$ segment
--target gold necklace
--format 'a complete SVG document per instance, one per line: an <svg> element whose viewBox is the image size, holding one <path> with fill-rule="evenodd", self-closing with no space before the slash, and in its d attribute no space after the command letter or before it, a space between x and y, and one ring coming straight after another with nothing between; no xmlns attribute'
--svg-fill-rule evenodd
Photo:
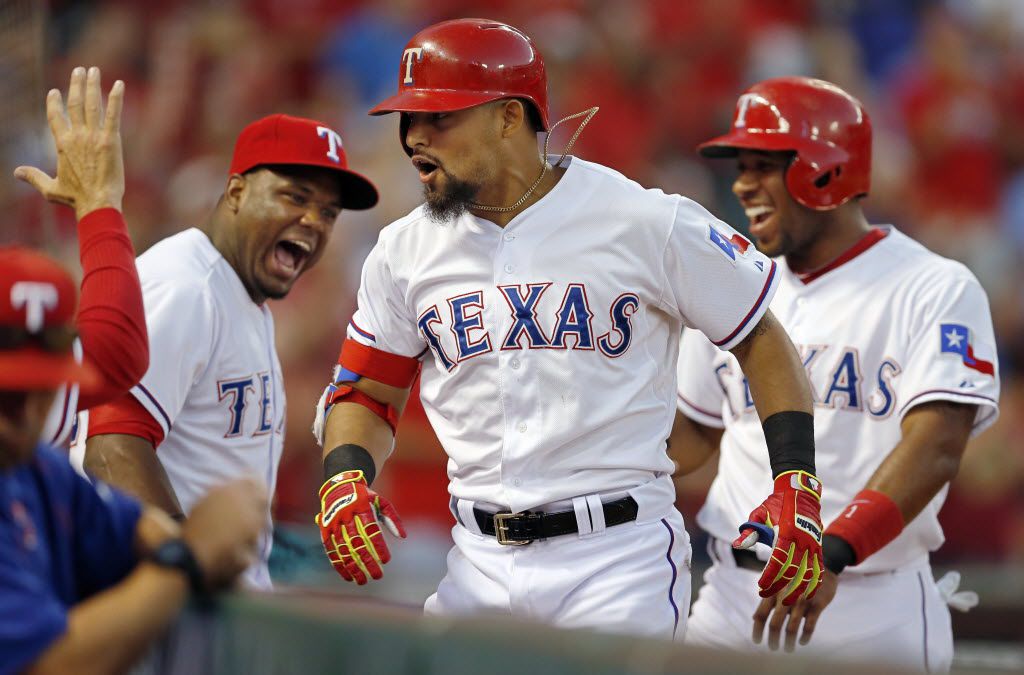
<svg viewBox="0 0 1024 675"><path fill-rule="evenodd" d="M599 110L596 106L589 109L563 118L550 128L545 141L542 159L542 169L540 175L520 199L510 206L499 207L479 204L471 202L471 209L492 212L510 212L518 210L528 199L540 184L548 171L549 165L547 161L549 143L554 129L564 122L586 115L555 165L560 165L570 151L585 127Z"/></svg>

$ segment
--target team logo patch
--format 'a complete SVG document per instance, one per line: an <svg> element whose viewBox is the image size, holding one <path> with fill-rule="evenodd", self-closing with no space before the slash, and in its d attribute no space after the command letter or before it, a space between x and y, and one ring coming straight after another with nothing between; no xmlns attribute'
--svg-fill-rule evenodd
<svg viewBox="0 0 1024 675"><path fill-rule="evenodd" d="M402 59L404 66L404 73L403 84L408 86L414 84L413 68L413 64L421 59L423 48L421 47L407 48L403 53Z"/></svg>
<svg viewBox="0 0 1024 675"><path fill-rule="evenodd" d="M12 308L16 310L25 307L26 329L33 334L43 329L46 312L57 307L59 299L57 287L49 283L21 281L14 284L10 290L10 301Z"/></svg>
<svg viewBox="0 0 1024 675"><path fill-rule="evenodd" d="M316 132L320 138L325 138L328 142L328 149L325 154L333 163L340 164L340 158L338 150L343 147L342 137L335 131L329 127L321 126L317 126Z"/></svg>
<svg viewBox="0 0 1024 675"><path fill-rule="evenodd" d="M958 355L962 363L967 367L994 377L994 363L976 357L970 339L970 331L965 325L950 323L940 324L940 353L950 353Z"/></svg>
<svg viewBox="0 0 1024 675"><path fill-rule="evenodd" d="M737 260L737 256L744 256L750 246L750 242L736 232L729 238L716 230L714 226L709 224L708 235L708 241L731 262L735 264Z"/></svg>

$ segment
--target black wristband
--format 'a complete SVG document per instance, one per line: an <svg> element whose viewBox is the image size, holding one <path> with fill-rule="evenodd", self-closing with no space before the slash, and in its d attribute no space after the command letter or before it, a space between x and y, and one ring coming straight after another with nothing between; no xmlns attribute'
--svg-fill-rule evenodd
<svg viewBox="0 0 1024 675"><path fill-rule="evenodd" d="M813 419L811 414L799 411L783 411L772 415L765 420L762 425L769 455L773 478L786 471L799 470L815 474L815 453Z"/></svg>
<svg viewBox="0 0 1024 675"><path fill-rule="evenodd" d="M837 575L841 573L845 567L856 563L856 556L854 551L850 545L844 540L836 535L826 534L822 540L822 549L825 567Z"/></svg>
<svg viewBox="0 0 1024 675"><path fill-rule="evenodd" d="M205 579L203 573L190 548L184 540L179 538L172 538L164 541L154 550L149 559L155 564L164 568L176 569L185 573L193 592L200 595L206 593Z"/></svg>
<svg viewBox="0 0 1024 675"><path fill-rule="evenodd" d="M368 485L372 484L376 474L376 466L373 458L365 448L355 444L345 444L332 449L323 460L324 478L326 480L339 473L352 470L361 470Z"/></svg>

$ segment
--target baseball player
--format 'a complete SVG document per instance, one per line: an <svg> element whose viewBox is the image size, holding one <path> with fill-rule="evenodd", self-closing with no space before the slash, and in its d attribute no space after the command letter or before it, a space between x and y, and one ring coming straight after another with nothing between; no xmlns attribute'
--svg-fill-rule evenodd
<svg viewBox="0 0 1024 675"><path fill-rule="evenodd" d="M122 488L180 518L188 514L198 498L212 486L240 474L256 474L272 495L284 439L285 393L274 341L274 322L265 300L285 297L297 279L321 258L341 209L368 209L377 202L377 190L367 179L348 169L341 136L322 122L278 114L247 125L237 140L225 191L206 223L159 242L137 260L144 293L152 362L142 381L120 400L88 411L84 465L87 472ZM269 508L260 542L260 561L244 575L250 587L269 589L270 579L266 564L272 543L272 523Z"/></svg>
<svg viewBox="0 0 1024 675"><path fill-rule="evenodd" d="M937 671L949 669L953 648L946 598L956 589L934 582L927 557L944 541L937 516L969 437L990 425L997 418L999 385L993 329L986 294L965 266L934 254L892 226L871 226L859 202L868 193L871 161L871 123L859 101L829 82L796 77L761 81L739 96L730 132L699 146L704 156L734 158L738 174L732 188L750 220L750 232L761 252L777 259L781 284L771 307L798 347L814 396L817 469L828 487L821 508L827 524L823 544L826 569L817 595L785 608L757 597L748 587L763 565L764 551L731 549L735 520L746 512L748 495L767 490L765 446L751 394L753 382L734 357L718 350L699 332L686 331L679 356L679 415L671 445L682 474L694 469L720 447L719 470L696 522L710 534L713 563L691 613L688 642L739 649L761 641L767 623L770 648L777 648L785 624L785 646L792 651L797 639L829 657L887 660L910 668Z"/></svg>
<svg viewBox="0 0 1024 675"><path fill-rule="evenodd" d="M46 97L47 117L57 151L57 169L55 178L34 167L20 166L13 175L35 187L47 200L73 207L77 218L82 269L81 300L75 323L79 336L74 345L75 358L92 364L102 380L88 395L80 396L78 385L60 386L42 435L57 447L69 441L76 412L109 401L126 393L144 375L149 363L148 341L140 283L134 262L135 253L120 210L124 191L124 173L119 126L125 86L120 80L112 86L104 112L100 69L79 67L72 70L65 109L60 92L53 88Z"/></svg>
<svg viewBox="0 0 1024 675"><path fill-rule="evenodd" d="M230 584L255 554L255 544L268 498L259 485L245 480L218 488L197 506L195 517L182 529L166 515L104 485L91 485L71 469L66 456L39 440L57 389L69 382L83 385L83 398L105 385L103 377L90 362L79 363L73 355L75 299L75 282L53 260L27 249L3 246L0 250L0 543L0 675L11 673L125 672L180 611L192 589L207 591Z"/></svg>
<svg viewBox="0 0 1024 675"><path fill-rule="evenodd" d="M551 163L538 153L537 134L549 129L544 61L528 37L510 25L467 18L432 25L413 37L399 59L399 91L370 113L400 112L400 140L424 186L426 203L384 229L363 268L358 304L333 377L319 404L314 429L324 449L325 482L320 491L321 511L316 517L328 556L341 577L361 584L380 577L390 554L379 525L404 534L393 505L370 488L392 448L395 423L421 365L421 402L448 455L454 543L446 576L424 607L430 614L511 614L561 626L679 638L683 635L689 600L690 543L677 510L665 443L672 422L675 373L672 367L683 325L692 326L743 362L769 438L764 478L778 477L740 538L750 538L769 521L780 528L774 559L758 584L765 596L781 595L789 602L814 592L820 569L819 483L814 476L811 399L797 353L767 307L778 283L776 265L692 200L641 187L613 170L564 155Z"/></svg>

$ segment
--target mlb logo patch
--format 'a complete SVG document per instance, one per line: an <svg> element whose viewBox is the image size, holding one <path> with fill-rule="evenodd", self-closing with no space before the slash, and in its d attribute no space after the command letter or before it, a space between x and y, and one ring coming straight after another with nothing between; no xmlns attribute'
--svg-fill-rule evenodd
<svg viewBox="0 0 1024 675"><path fill-rule="evenodd" d="M964 366L994 377L994 364L976 357L970 339L970 331L965 325L950 323L940 324L940 353L950 353L958 355Z"/></svg>

